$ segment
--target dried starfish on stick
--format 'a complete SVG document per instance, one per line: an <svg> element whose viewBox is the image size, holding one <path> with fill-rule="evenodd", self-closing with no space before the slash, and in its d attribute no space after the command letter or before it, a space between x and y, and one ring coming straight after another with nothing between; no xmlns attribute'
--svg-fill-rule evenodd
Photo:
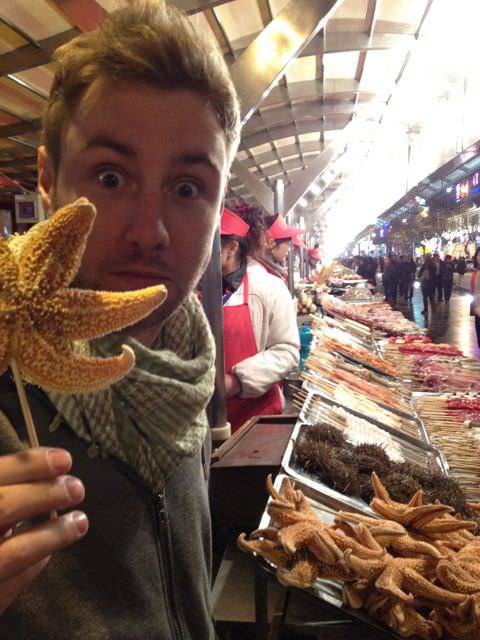
<svg viewBox="0 0 480 640"><path fill-rule="evenodd" d="M106 387L127 374L135 364L134 352L125 345L120 355L110 358L95 358L79 355L74 348L74 340L87 340L102 336L137 322L149 314L165 300L167 293L163 284L132 292L106 292L77 289L70 286L79 268L96 214L94 206L84 197L62 208L49 219L36 225L23 236L14 236L8 240L0 239L0 375L10 366L12 370L24 413L31 446L38 444L21 379L47 389L68 392L87 392Z"/></svg>

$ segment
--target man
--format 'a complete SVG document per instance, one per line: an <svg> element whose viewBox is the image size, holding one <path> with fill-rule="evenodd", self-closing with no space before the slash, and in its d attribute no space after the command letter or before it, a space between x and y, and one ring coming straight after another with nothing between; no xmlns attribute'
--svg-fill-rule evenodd
<svg viewBox="0 0 480 640"><path fill-rule="evenodd" d="M203 411L213 387L213 347L206 320L192 292L208 262L214 230L218 224L229 167L239 140L239 111L236 95L223 60L181 14L158 3L138 4L111 14L99 31L81 35L58 52L56 74L45 118L45 144L39 150L39 187L48 212L85 195L97 206L97 216L75 286L126 291L164 282L169 292L167 303L121 337L109 336L90 346L94 353L105 356L126 340L136 351L137 365L131 374L105 392L67 396L28 389L42 448L0 458L0 530L5 536L0 548L0 640L188 639L209 640L214 637L209 608L209 569L210 537L206 479L207 460L201 449L208 429ZM0 381L0 445L2 453L18 451L23 431L17 398L7 376ZM52 510L66 510L58 519L44 520ZM85 498L84 511L68 512ZM21 521L33 521L26 530L17 526Z"/></svg>
<svg viewBox="0 0 480 640"><path fill-rule="evenodd" d="M454 267L452 259L452 256L447 254L444 259L441 265L441 273L440 271L442 285L443 289L443 297L446 303L448 304L450 300L453 286L454 272Z"/></svg>
<svg viewBox="0 0 480 640"><path fill-rule="evenodd" d="M393 256L389 255L384 257L384 265L382 279L384 289L385 301L393 306L396 305L398 281L399 279L396 261Z"/></svg>
<svg viewBox="0 0 480 640"><path fill-rule="evenodd" d="M433 265L435 270L434 281L434 298L437 294L437 301L442 303L443 299L443 291L442 270L442 266L443 262L440 257L439 253L433 253Z"/></svg>

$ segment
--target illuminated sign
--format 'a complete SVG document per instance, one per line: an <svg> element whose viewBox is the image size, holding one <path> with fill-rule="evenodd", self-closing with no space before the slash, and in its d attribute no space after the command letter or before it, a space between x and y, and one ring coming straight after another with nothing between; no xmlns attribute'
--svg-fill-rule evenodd
<svg viewBox="0 0 480 640"><path fill-rule="evenodd" d="M456 201L458 202L467 198L469 194L470 190L470 185L468 180L464 180L463 182L457 183L455 191Z"/></svg>
<svg viewBox="0 0 480 640"><path fill-rule="evenodd" d="M473 175L466 179L461 182L457 183L455 187L455 199L457 203L462 201L468 199L471 194L480 194L480 172L478 171L473 174Z"/></svg>

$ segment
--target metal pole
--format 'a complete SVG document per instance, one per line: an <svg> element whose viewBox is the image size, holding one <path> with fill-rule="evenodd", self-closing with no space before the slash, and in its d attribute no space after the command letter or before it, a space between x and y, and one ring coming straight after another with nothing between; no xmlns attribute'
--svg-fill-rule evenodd
<svg viewBox="0 0 480 640"><path fill-rule="evenodd" d="M302 244L300 248L299 254L300 258L299 263L300 278L304 279L307 277L306 268L306 263L307 253L304 248L304 244L306 244L306 235L305 232L302 236ZM301 229L305 231L305 220L303 216L301 216L299 221L299 225Z"/></svg>
<svg viewBox="0 0 480 640"><path fill-rule="evenodd" d="M274 212L284 216L284 183L282 179L276 179L274 185ZM288 275L288 287L292 296L294 291L293 282L293 243L290 239L289 250L287 261ZM286 223L291 224L293 212L289 212Z"/></svg>
<svg viewBox="0 0 480 640"><path fill-rule="evenodd" d="M216 349L215 378L215 390L207 409L207 415L211 429L212 441L226 440L231 434L231 427L227 419L225 391L224 348L223 335L222 279L221 264L221 250L220 233L218 229L214 236L211 259L201 282L202 294L202 302L205 312L210 324L215 341Z"/></svg>

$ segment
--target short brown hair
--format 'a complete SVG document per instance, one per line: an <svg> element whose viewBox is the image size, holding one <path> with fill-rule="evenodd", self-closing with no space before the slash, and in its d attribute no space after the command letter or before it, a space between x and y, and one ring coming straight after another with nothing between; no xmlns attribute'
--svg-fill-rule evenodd
<svg viewBox="0 0 480 640"><path fill-rule="evenodd" d="M178 10L159 1L133 0L128 5L109 14L98 29L78 36L58 49L54 56L57 66L48 104L44 117L43 141L52 160L54 168L58 170L60 159L62 130L89 86L99 77L118 81L125 80L143 81L168 90L185 89L204 94L210 101L211 106L225 135L230 162L236 151L240 133L240 117L237 95L224 60L211 40L198 32L187 17Z"/></svg>

